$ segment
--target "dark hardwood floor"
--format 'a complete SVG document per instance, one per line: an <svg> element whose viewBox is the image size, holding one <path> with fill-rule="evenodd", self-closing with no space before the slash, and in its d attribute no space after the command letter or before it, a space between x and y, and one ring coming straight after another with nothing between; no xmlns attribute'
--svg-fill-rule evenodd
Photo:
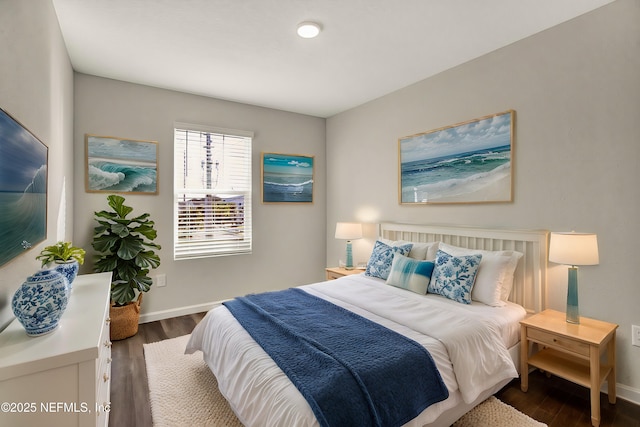
<svg viewBox="0 0 640 427"><path fill-rule="evenodd" d="M557 377L552 376L548 378L545 374L537 371L529 375L529 388L527 393L521 392L519 379L514 380L496 394L499 399L535 419L546 424L550 427L591 427L590 406L590 394L588 389ZM618 398L615 404L609 404L607 395L601 393L601 427L640 427L640 407L629 402Z"/></svg>
<svg viewBox="0 0 640 427"><path fill-rule="evenodd" d="M138 333L134 336L120 341L114 341L112 347L111 398L111 406L109 426L114 427L152 427L152 422L146 370L143 349L143 344L155 342L191 333L196 324L203 318L206 313L198 313L139 325Z"/></svg>
<svg viewBox="0 0 640 427"><path fill-rule="evenodd" d="M148 394L147 377L143 349L143 344L176 337L190 333L206 313L200 313L140 325L138 335L124 340L114 342L112 348L111 408L109 425L113 427L152 427L152 420ZM589 392L586 388L578 386L556 377L548 378L540 372L533 372L529 379L529 392L521 393L519 380L514 380L496 394L499 399L551 427L591 427ZM614 405L608 403L607 396L603 394L601 398L602 427L640 427L640 406L634 405L621 399Z"/></svg>

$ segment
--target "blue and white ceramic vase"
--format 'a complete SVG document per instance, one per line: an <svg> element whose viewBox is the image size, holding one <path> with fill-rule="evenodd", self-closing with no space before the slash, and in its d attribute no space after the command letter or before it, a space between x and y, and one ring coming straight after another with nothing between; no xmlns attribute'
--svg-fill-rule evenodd
<svg viewBox="0 0 640 427"><path fill-rule="evenodd" d="M25 329L28 336L38 336L46 334L56 329L60 319L67 305L70 292L67 279L59 272L55 270L41 270L28 278L14 294L12 300L12 311Z"/></svg>
<svg viewBox="0 0 640 427"><path fill-rule="evenodd" d="M79 264L77 260L72 260L65 262L56 262L54 269L62 274L67 278L69 286L69 291L71 291L73 282L76 277L78 273L79 268Z"/></svg>

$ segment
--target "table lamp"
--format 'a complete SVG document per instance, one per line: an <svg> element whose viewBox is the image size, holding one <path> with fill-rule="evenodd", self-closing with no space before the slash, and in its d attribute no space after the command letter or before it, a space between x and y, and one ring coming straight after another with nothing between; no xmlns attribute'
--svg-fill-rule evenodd
<svg viewBox="0 0 640 427"><path fill-rule="evenodd" d="M353 269L352 243L351 240L358 239L362 238L362 226L360 223L356 223L338 222L336 226L335 237L337 239L343 239L347 240L346 247L346 263L345 268L349 270Z"/></svg>
<svg viewBox="0 0 640 427"><path fill-rule="evenodd" d="M566 315L566 321L569 323L579 324L578 289L578 265L595 265L599 264L599 259L597 241L597 235L595 234L568 232L552 232L550 237L549 258L550 262L569 265L568 274L567 308Z"/></svg>

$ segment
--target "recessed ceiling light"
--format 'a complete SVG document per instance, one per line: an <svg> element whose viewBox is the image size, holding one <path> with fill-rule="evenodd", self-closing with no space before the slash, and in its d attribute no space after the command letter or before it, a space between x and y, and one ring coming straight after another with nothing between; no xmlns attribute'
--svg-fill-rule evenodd
<svg viewBox="0 0 640 427"><path fill-rule="evenodd" d="M314 22L306 21L308 22L303 22L299 24L298 23L297 32L300 37L307 38L313 38L317 36L320 32L321 28L319 24Z"/></svg>

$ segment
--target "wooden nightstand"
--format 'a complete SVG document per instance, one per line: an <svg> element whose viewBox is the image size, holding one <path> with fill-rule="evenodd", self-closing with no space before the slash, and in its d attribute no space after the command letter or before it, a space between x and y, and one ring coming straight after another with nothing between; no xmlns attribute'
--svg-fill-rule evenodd
<svg viewBox="0 0 640 427"><path fill-rule="evenodd" d="M528 370L530 365L583 386L590 388L592 425L598 427L600 423L600 388L606 379L608 385L608 399L613 405L616 401L616 375L615 338L618 325L584 317L580 318L580 324L567 323L565 313L552 310L546 310L520 322L521 326L521 390L526 393L528 386ZM529 342L537 343L544 348L529 357ZM601 358L606 349L606 360L601 363Z"/></svg>
<svg viewBox="0 0 640 427"><path fill-rule="evenodd" d="M326 280L331 280L350 275L355 274L359 274L365 271L361 269L355 269L348 270L344 268L340 267L329 267L325 269L326 271Z"/></svg>

